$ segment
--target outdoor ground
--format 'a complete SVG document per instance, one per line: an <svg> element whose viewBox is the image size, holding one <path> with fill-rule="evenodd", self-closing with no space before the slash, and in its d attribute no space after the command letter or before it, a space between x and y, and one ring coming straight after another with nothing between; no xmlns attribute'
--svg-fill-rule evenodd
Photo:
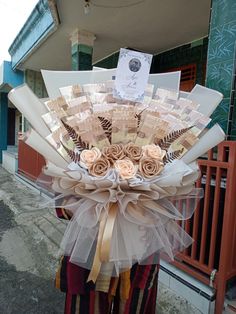
<svg viewBox="0 0 236 314"><path fill-rule="evenodd" d="M25 186L18 182L0 167L0 313L5 314L32 314L46 314L63 313L64 295L54 288L53 278L57 262L56 254L58 250L58 245L63 231L65 227L48 209L38 209L40 201L45 201L38 195Z"/></svg>
<svg viewBox="0 0 236 314"><path fill-rule="evenodd" d="M54 276L58 261L58 251L60 241L66 226L66 222L59 220L55 215L53 209L49 208L40 209L40 205L47 200L33 190L16 180L14 176L8 174L4 169L0 167L0 314L63 314L64 298L64 294L58 291L54 287ZM187 301L180 298L175 295L164 286L160 284L159 286L157 314L199 314L200 312L193 309Z"/></svg>

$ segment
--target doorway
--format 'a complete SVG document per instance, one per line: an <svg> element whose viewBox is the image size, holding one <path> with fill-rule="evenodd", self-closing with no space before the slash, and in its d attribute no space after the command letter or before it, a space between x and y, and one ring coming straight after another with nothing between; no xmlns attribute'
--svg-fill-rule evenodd
<svg viewBox="0 0 236 314"><path fill-rule="evenodd" d="M7 145L12 146L16 145L15 144L15 123L16 109L14 108L8 108L8 117L7 134Z"/></svg>

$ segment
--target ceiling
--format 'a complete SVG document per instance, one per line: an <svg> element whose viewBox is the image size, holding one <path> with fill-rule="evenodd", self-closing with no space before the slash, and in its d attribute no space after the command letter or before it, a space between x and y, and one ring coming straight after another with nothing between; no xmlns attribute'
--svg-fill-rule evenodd
<svg viewBox="0 0 236 314"><path fill-rule="evenodd" d="M94 4L104 5L104 7L91 6L90 14L84 14L84 0L57 0L57 5L61 23L56 32L43 42L37 50L28 57L22 65L22 68L38 70L42 69L65 70L71 70L71 50L70 35L76 28L92 32L96 37L94 48L93 61L95 62L118 50L122 47L129 47L146 52L154 54L188 43L208 35L208 30L210 11L210 0L149 0L139 1L139 4L127 7L121 7L135 1L136 0L92 0ZM120 6L120 8L108 8L107 5L111 5Z"/></svg>

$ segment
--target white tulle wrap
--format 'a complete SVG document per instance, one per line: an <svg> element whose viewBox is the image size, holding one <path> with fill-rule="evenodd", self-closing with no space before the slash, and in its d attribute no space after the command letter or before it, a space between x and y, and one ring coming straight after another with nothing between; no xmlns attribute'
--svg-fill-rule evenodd
<svg viewBox="0 0 236 314"><path fill-rule="evenodd" d="M111 170L104 178L98 178L91 176L77 165L72 164L68 167L72 170L64 170L49 162L43 173L53 177L52 189L56 192L61 194L55 200L60 200L61 206L74 214L69 223L61 243L61 253L70 256L70 262L88 269L92 269L98 236L100 223L108 217L111 203L115 203L117 208L110 244L109 256L106 261L102 262L100 272L106 275L118 276L120 272L129 269L136 262L145 264L148 257L153 254L163 252L173 259L174 255L192 243L192 238L183 230L181 222L191 217L196 206L196 201L203 196L201 189L194 188L194 183L198 177L198 168L195 163L188 165L179 159L166 165L161 175L151 180L144 180L140 177L128 180L120 180L115 170Z"/></svg>

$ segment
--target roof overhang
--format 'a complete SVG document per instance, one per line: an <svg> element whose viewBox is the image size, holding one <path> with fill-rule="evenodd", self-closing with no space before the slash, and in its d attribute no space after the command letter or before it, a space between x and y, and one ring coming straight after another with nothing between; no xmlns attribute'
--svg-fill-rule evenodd
<svg viewBox="0 0 236 314"><path fill-rule="evenodd" d="M59 23L59 18L57 12L56 5L54 0L40 0L36 6L15 39L11 45L9 49L9 54L11 55L12 65L13 69L20 68L22 63L29 58L46 39L57 30Z"/></svg>
<svg viewBox="0 0 236 314"><path fill-rule="evenodd" d="M71 70L71 47L70 36L76 29L85 30L92 33L96 36L94 47L93 60L95 62L118 50L122 47L131 47L138 50L154 54L197 40L208 35L211 0L196 0L192 1L186 0L152 0L134 1L139 4L128 6L135 0L91 0L91 9L90 13L86 15L84 11L84 0L71 0L69 1L57 0L57 8L52 6L53 0L47 0L52 5L47 7L47 1L40 0L38 4L10 48L10 53L12 56L13 66L18 68L39 70L43 68L55 70ZM56 23L52 16L52 12L58 12L60 17L61 24ZM42 21L49 19L47 23L45 21L45 33L40 35L39 29ZM116 7L112 8L108 6L115 3ZM48 33L46 26L53 31ZM41 10L39 15L36 11ZM41 6L47 9L42 10Z"/></svg>

